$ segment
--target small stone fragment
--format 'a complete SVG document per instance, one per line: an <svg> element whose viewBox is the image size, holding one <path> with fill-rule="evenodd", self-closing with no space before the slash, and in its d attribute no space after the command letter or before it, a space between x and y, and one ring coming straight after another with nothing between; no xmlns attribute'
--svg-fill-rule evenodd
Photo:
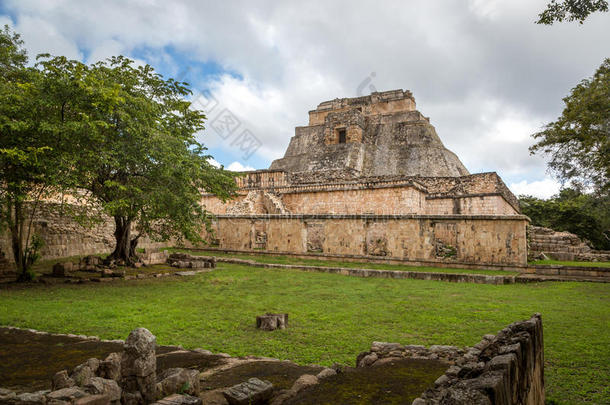
<svg viewBox="0 0 610 405"><path fill-rule="evenodd" d="M181 368L171 368L165 370L158 375L157 376L157 395L161 396L165 396L176 393L181 394L198 395L200 390L199 375L199 371L197 370Z"/></svg>
<svg viewBox="0 0 610 405"><path fill-rule="evenodd" d="M316 375L317 378L320 379L328 378L329 377L337 374L337 373L334 369L330 368L325 368Z"/></svg>
<svg viewBox="0 0 610 405"><path fill-rule="evenodd" d="M109 398L105 395L90 395L77 399L74 403L74 405L107 405L111 403Z"/></svg>
<svg viewBox="0 0 610 405"><path fill-rule="evenodd" d="M176 394L172 395L164 398L154 403L153 405L202 405L202 399L197 397L186 395Z"/></svg>
<svg viewBox="0 0 610 405"><path fill-rule="evenodd" d="M47 400L73 401L73 400L87 396L88 394L78 387L68 387L70 388L65 388L53 391L47 394Z"/></svg>
<svg viewBox="0 0 610 405"><path fill-rule="evenodd" d="M98 375L103 378L111 379L119 382L121 375L121 357L120 353L110 353L105 360L100 363L98 370Z"/></svg>
<svg viewBox="0 0 610 405"><path fill-rule="evenodd" d="M314 385L317 385L319 382L316 376L305 374L298 378L295 382L291 388L291 390L297 392L297 393L304 389Z"/></svg>
<svg viewBox="0 0 610 405"><path fill-rule="evenodd" d="M99 377L92 377L87 385L83 387L88 393L96 395L103 395L107 397L111 403L118 403L121 398L122 391L117 382L116 381Z"/></svg>
<svg viewBox="0 0 610 405"><path fill-rule="evenodd" d="M76 385L73 379L68 376L67 370L63 370L58 372L53 376L52 383L52 390L58 390L64 388L68 388Z"/></svg>

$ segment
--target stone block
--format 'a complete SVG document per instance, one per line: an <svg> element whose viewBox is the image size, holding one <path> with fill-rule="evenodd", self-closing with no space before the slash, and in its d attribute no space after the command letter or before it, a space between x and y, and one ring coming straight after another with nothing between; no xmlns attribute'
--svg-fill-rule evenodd
<svg viewBox="0 0 610 405"><path fill-rule="evenodd" d="M178 394L174 394L157 401L152 405L202 405L203 403L202 399L197 397L185 395Z"/></svg>
<svg viewBox="0 0 610 405"><path fill-rule="evenodd" d="M200 390L199 374L199 370L180 368L171 368L163 371L157 375L157 396L165 396L176 393L194 395L198 395Z"/></svg>
<svg viewBox="0 0 610 405"><path fill-rule="evenodd" d="M98 373L100 377L114 380L119 382L121 375L121 353L110 353L104 361L100 362L99 366Z"/></svg>
<svg viewBox="0 0 610 405"><path fill-rule="evenodd" d="M121 375L120 386L123 390L123 397L122 401L125 403L152 403L156 398L156 358L155 354L156 342L156 338L151 332L144 328L138 328L131 332L124 344L124 351L121 356Z"/></svg>
<svg viewBox="0 0 610 405"><path fill-rule="evenodd" d="M65 388L53 391L47 394L47 400L72 401L76 400L76 399L84 397L88 395L86 392L79 387L68 387L70 388Z"/></svg>
<svg viewBox="0 0 610 405"><path fill-rule="evenodd" d="M248 381L231 387L223 391L223 395L230 405L256 405L263 404L271 398L273 391L273 386L270 382L251 377Z"/></svg>
<svg viewBox="0 0 610 405"><path fill-rule="evenodd" d="M276 329L286 329L288 322L288 314L284 313L278 314L267 313L267 314L256 317L256 328L267 331L272 331Z"/></svg>
<svg viewBox="0 0 610 405"><path fill-rule="evenodd" d="M67 370L63 370L58 372L53 376L52 381L52 389L55 390L72 387L76 385L75 381L68 376Z"/></svg>
<svg viewBox="0 0 610 405"><path fill-rule="evenodd" d="M74 403L74 405L111 405L112 403L108 396L104 395L90 395L77 399Z"/></svg>
<svg viewBox="0 0 610 405"><path fill-rule="evenodd" d="M318 384L319 382L317 377L313 375L310 375L306 374L299 377L292 386L291 390L298 393L299 392L307 388Z"/></svg>
<svg viewBox="0 0 610 405"><path fill-rule="evenodd" d="M92 377L89 381L83 388L88 392L95 395L102 395L107 397L111 403L118 403L121 398L122 390L118 384L115 380L107 379L99 377Z"/></svg>

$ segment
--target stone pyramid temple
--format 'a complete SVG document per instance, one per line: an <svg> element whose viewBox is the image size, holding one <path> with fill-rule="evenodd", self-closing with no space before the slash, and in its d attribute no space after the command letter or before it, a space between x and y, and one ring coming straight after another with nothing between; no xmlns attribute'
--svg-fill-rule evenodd
<svg viewBox="0 0 610 405"><path fill-rule="evenodd" d="M363 177L392 175L434 177L452 177L470 174L455 154L445 148L428 118L415 109L415 100L409 91L395 90L386 92L372 94L364 97L339 99L324 102L318 105L317 109L309 112L309 126L297 127L293 137L283 158L273 162L270 169L296 173L319 171L333 172L343 177Z"/></svg>
<svg viewBox="0 0 610 405"><path fill-rule="evenodd" d="M437 266L496 267L525 266L527 258L526 231L527 217L520 214L518 201L495 172L470 174L454 153L446 149L428 118L416 110L415 100L410 91L393 90L356 98L343 98L320 103L316 109L309 112L309 126L297 127L283 158L272 162L270 169L247 172L236 178L239 189L237 198L225 203L210 194L203 194L202 203L215 216L214 233L207 235L211 244L223 250L278 253L305 256L320 256L345 259L375 260Z"/></svg>

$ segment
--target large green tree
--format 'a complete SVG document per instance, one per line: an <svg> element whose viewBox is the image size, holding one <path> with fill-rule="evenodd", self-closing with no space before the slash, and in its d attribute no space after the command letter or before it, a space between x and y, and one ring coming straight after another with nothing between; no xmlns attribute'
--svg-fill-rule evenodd
<svg viewBox="0 0 610 405"><path fill-rule="evenodd" d="M194 242L201 241L201 232L211 219L201 204L201 194L204 190L215 194L222 199L230 198L236 188L233 173L212 166L202 144L194 136L204 128L204 113L193 108L186 98L190 93L186 84L162 77L149 66L137 66L126 57L116 57L88 66L61 58L51 58L41 62L45 76L68 77L82 77L75 86L82 91L70 95L80 115L86 119L88 131L74 131L70 142L78 153L75 159L74 168L77 189L86 191L80 196L114 219L116 246L107 260L130 265L137 261L136 246L143 235L155 240L186 239Z"/></svg>
<svg viewBox="0 0 610 405"><path fill-rule="evenodd" d="M595 12L608 12L608 0L564 0L562 1L552 0L544 11L539 14L539 20L535 23L540 24L551 25L555 22L572 21L578 21L581 25L588 16Z"/></svg>
<svg viewBox="0 0 610 405"><path fill-rule="evenodd" d="M36 249L41 245L33 233L32 223L43 200L52 200L67 193L78 200L81 210L63 206L70 213L86 214L87 219L100 220L105 214L114 218L116 247L108 259L127 264L137 262L136 248L139 239L144 235L156 240L181 240L200 241L203 228L209 225L210 217L200 203L202 191L214 193L222 199L231 198L236 188L232 173L212 166L202 144L197 141L195 134L202 129L205 116L193 108L187 98L190 92L186 84L164 79L149 66L137 66L127 58L117 57L90 66L66 58L40 55L35 67L27 67L28 58L19 36L6 27L0 33L0 227L10 229L12 250L21 280L31 278L30 267L37 257Z"/></svg>
<svg viewBox="0 0 610 405"><path fill-rule="evenodd" d="M67 181L70 164L65 152L71 147L61 135L61 127L55 107L43 91L44 79L39 70L26 66L28 59L20 37L6 26L0 33L0 228L4 231L9 228L12 252L20 280L32 279L29 269L38 257L41 241L33 232L33 223L42 200L58 192Z"/></svg>
<svg viewBox="0 0 610 405"><path fill-rule="evenodd" d="M531 154L542 153L550 155L549 168L563 183L571 182L594 188L596 192L608 193L610 186L609 182L610 178L610 58L605 60L592 77L584 80L571 90L571 94L563 99L565 107L561 116L554 122L549 123L543 130L532 135L537 141L530 149Z"/></svg>

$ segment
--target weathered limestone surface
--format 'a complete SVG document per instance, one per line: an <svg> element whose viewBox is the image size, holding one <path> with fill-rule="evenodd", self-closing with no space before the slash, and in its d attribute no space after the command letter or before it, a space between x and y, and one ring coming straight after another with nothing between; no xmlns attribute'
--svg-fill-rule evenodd
<svg viewBox="0 0 610 405"><path fill-rule="evenodd" d="M268 251L300 253L322 253L348 256L353 255L392 258L417 261L475 263L514 265L527 265L527 251L525 229L527 218L522 216L489 217L449 216L432 216L320 215L313 216L301 215L283 216L279 215L239 216L219 216L215 225L218 246L225 249L240 250L264 249ZM264 235L264 244L258 243Z"/></svg>
<svg viewBox="0 0 610 405"><path fill-rule="evenodd" d="M209 242L222 249L398 258L405 260L478 264L525 265L527 248L525 230L528 219L520 214L519 202L496 173L469 174L454 154L445 148L426 117L415 110L415 101L410 91L397 90L356 98L338 99L322 103L310 115L309 126L297 128L284 157L273 162L270 169L249 172L237 179L239 189L235 200L224 203L209 193L202 196L202 204L218 217L215 234Z"/></svg>
<svg viewBox="0 0 610 405"><path fill-rule="evenodd" d="M264 177L265 173L254 172L248 175L256 178L257 182L251 182L249 187L240 190L236 199L227 203L223 203L212 195L204 195L201 200L208 210L217 214L241 215L246 214L323 214L338 213L361 214L368 213L393 215L416 214L439 215L518 215L520 211L517 199L508 189L496 173L484 173L460 177L429 178L407 177L383 177L369 178L348 182L319 181L320 183L289 183L285 180L282 186L275 186L256 188L253 184L268 184Z"/></svg>
<svg viewBox="0 0 610 405"><path fill-rule="evenodd" d="M110 253L114 247L114 220L106 215L101 223L90 227L83 226L71 218L66 209L55 203L44 203L38 206L38 213L33 223L34 227L33 233L40 235L44 242L43 246L40 252L42 259L50 259L66 257L105 253ZM10 236L7 230L3 230L0 234L0 257L5 253L5 258L8 262L13 263L12 250L10 244ZM138 247L145 248L164 247L168 244L154 242L145 237L139 240ZM0 274L4 265L0 262Z"/></svg>
<svg viewBox="0 0 610 405"><path fill-rule="evenodd" d="M479 343L470 348L460 348L452 346L433 345L428 348L416 345L403 345L396 343L373 342L371 350L360 354L356 361L357 367L374 367L392 359L403 358L414 358L439 360L446 363L449 367L446 372L435 381L434 386L413 401L413 405L449 404L454 405L537 405L545 404L544 378L544 351L542 321L539 313L528 320L516 322L499 331L497 335L485 335Z"/></svg>
<svg viewBox="0 0 610 405"><path fill-rule="evenodd" d="M267 331L272 331L278 329L286 329L288 322L288 314L284 313L280 314L267 313L267 314L256 317L256 328Z"/></svg>
<svg viewBox="0 0 610 405"><path fill-rule="evenodd" d="M308 127L298 127L283 158L272 162L271 169L298 172L337 170L349 173L348 177L361 177L383 175L426 176L462 176L469 174L456 155L446 149L427 118L415 110L415 100L409 91L396 90L385 92L377 92L365 97L340 99L321 103L316 110L310 112L310 122Z"/></svg>
<svg viewBox="0 0 610 405"><path fill-rule="evenodd" d="M120 385L123 390L123 395L122 402L128 404L148 404L153 402L156 398L156 357L155 353L156 345L156 337L146 329L139 328L132 331L125 342L124 349L121 360L121 376Z"/></svg>
<svg viewBox="0 0 610 405"><path fill-rule="evenodd" d="M273 391L273 385L267 381L256 379L258 378L251 378L247 381L229 388L223 391L224 396L230 405L257 405L265 403L271 398Z"/></svg>
<svg viewBox="0 0 610 405"><path fill-rule="evenodd" d="M582 240L576 235L569 232L558 232L548 228L542 227L530 226L528 229L529 247L530 251L529 254L531 258L535 259L539 258L543 255L555 260L563 260L572 261L576 260L595 261L610 261L610 251L597 251L592 249Z"/></svg>

